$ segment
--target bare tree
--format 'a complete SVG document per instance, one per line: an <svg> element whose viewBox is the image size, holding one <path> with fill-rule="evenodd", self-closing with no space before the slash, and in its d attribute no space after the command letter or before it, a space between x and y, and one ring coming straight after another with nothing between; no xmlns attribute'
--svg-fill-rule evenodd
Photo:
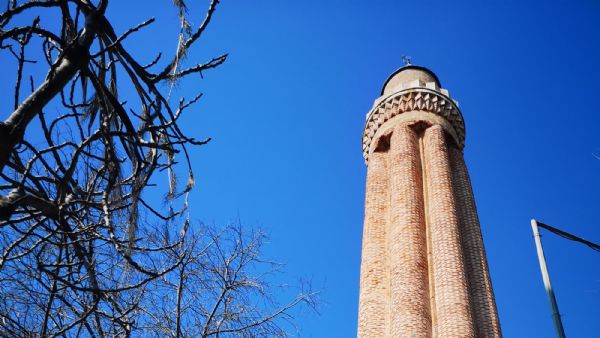
<svg viewBox="0 0 600 338"><path fill-rule="evenodd" d="M196 28L190 24L186 3L182 0L172 0L179 15L179 39L175 54L165 60L160 53L145 66L122 42L131 35L154 22L152 18L118 34L105 14L110 0L65 0L25 1L10 0L5 11L0 14L0 50L16 59L16 78L12 109L0 127L0 335L21 336L127 336L141 334L159 336L285 336L289 310L299 303L312 304L314 293L302 291L291 303L282 305L269 297L272 290L262 272L272 271L273 265L259 259L261 235L243 236L240 226L218 231L205 227L192 230L187 210L187 195L195 183L187 147L206 144L210 139L199 140L184 134L178 124L179 118L199 100L202 94L170 104L169 95L173 82L218 66L228 57L224 54L202 63L184 66L182 62L187 52L204 34L219 1L211 0L203 20ZM24 79L27 67L36 62L45 62L49 70L37 88L34 78ZM154 197L160 188L151 181L159 173L170 177L164 200ZM60 13L61 22L58 26L42 19L49 10ZM121 97L117 89L132 87L137 94L133 97ZM182 171L189 177L181 190L176 179ZM43 110L49 106L60 107L60 114L48 114Z"/></svg>
<svg viewBox="0 0 600 338"><path fill-rule="evenodd" d="M246 337L282 337L287 335L286 328L295 329L294 320L289 311L301 303L314 307L316 294L307 283L300 283L295 297L284 304L279 303L275 294L290 292L287 284L278 285L272 282L272 275L280 272L281 264L264 260L260 251L265 235L261 232L245 232L238 222L221 229L206 226L202 236L195 236L186 243L187 257L177 268L177 273L170 274L160 280L159 287L164 292L153 292L144 309L145 326L155 333L159 327L161 336L212 337L233 335ZM174 250L171 260L176 261L180 255Z"/></svg>

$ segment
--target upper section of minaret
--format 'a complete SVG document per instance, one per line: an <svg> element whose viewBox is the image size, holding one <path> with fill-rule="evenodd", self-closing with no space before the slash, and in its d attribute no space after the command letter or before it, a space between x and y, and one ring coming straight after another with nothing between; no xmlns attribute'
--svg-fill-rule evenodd
<svg viewBox="0 0 600 338"><path fill-rule="evenodd" d="M369 155L377 148L377 142L384 135L388 135L392 127L400 123L422 121L431 125L438 124L449 134L460 149L464 148L465 134L464 121L457 102L450 97L448 90L441 88L440 80L432 71L424 67L409 64L395 71L384 83L380 97L375 100L373 108L368 112L363 133L363 155L367 164Z"/></svg>

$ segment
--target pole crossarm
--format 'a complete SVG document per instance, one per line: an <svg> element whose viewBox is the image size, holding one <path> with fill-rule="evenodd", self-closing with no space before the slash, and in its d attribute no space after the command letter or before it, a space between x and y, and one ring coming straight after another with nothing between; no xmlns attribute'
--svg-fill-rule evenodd
<svg viewBox="0 0 600 338"><path fill-rule="evenodd" d="M548 225L541 222L537 221L538 226L543 228L560 236L571 240L579 242L586 245L595 250L600 252L600 245L597 244L589 241L580 237L570 234L561 230Z"/></svg>

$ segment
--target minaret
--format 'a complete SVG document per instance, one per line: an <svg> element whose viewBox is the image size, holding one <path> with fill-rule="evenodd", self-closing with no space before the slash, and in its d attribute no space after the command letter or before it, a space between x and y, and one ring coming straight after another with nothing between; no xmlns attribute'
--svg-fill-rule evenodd
<svg viewBox="0 0 600 338"><path fill-rule="evenodd" d="M436 75L426 68L408 64L392 74L385 83L380 96L367 116L363 136L363 155L368 166L361 265L358 337L364 338L385 337L500 337L501 333L476 208L468 174L463 157L465 134L464 122L457 102L450 98L448 91L442 88Z"/></svg>

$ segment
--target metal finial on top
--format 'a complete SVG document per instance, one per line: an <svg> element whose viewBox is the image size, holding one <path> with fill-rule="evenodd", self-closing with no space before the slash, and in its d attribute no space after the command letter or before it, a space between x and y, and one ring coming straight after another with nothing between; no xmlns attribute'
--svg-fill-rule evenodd
<svg viewBox="0 0 600 338"><path fill-rule="evenodd" d="M406 55L402 55L402 59L405 65L406 66L411 65L411 59L412 59L411 57Z"/></svg>

